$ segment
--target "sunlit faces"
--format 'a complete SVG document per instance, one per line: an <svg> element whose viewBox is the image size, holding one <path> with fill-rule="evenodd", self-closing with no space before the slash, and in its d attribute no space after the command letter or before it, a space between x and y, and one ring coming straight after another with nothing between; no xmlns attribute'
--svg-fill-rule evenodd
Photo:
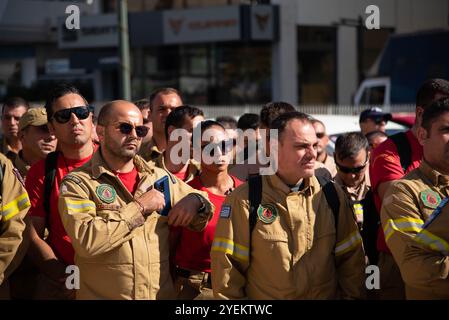
<svg viewBox="0 0 449 320"><path fill-rule="evenodd" d="M16 138L18 135L19 129L18 125L21 118L26 112L27 110L25 106L20 106L13 108L5 107L1 120L2 122L3 133L6 138L12 138L12 137Z"/></svg>
<svg viewBox="0 0 449 320"><path fill-rule="evenodd" d="M164 133L165 124L167 117L170 113L172 111L183 104L181 99L176 93L164 94L160 93L152 100L151 118L153 125L153 131L163 135Z"/></svg>
<svg viewBox="0 0 449 320"><path fill-rule="evenodd" d="M104 129L104 134L99 135L101 146L108 153L116 158L126 162L133 158L141 147L142 139L148 131L147 127L143 125L143 119L139 110L132 104L124 102L117 102L117 106Z"/></svg>
<svg viewBox="0 0 449 320"><path fill-rule="evenodd" d="M424 128L420 127L418 130L418 139L423 146L424 158L433 168L443 174L448 175L449 173L449 112L446 112L438 117L432 124L429 133Z"/></svg>
<svg viewBox="0 0 449 320"><path fill-rule="evenodd" d="M326 131L324 126L322 123L318 122L314 122L313 125L316 135L318 144L317 145L317 155L321 155L326 149L327 143L328 145L329 139L327 135L326 136Z"/></svg>
<svg viewBox="0 0 449 320"><path fill-rule="evenodd" d="M53 118L50 120L49 125L50 133L54 134L60 144L71 145L85 145L91 138L93 125L91 112L86 119L81 119L77 118L76 114L72 112L70 115L70 119L65 123L60 123ZM52 108L53 114L59 111L87 105L86 101L78 94L70 93L59 98L53 103Z"/></svg>
<svg viewBox="0 0 449 320"><path fill-rule="evenodd" d="M23 149L27 149L27 151L31 154L33 159L41 159L45 158L48 153L55 151L57 142L56 136L51 135L46 124L39 126L35 126L31 125L27 127L19 134L21 138Z"/></svg>
<svg viewBox="0 0 449 320"><path fill-rule="evenodd" d="M201 147L201 167L205 166L209 168L209 170L217 171L224 170L228 165L231 159L232 155L233 143L229 139L224 129L218 126L212 126L202 132Z"/></svg>
<svg viewBox="0 0 449 320"><path fill-rule="evenodd" d="M282 134L279 135L279 142L273 145L273 152L277 152L278 162L278 174L286 180L295 183L303 178L310 177L314 174L315 161L317 156L317 148L318 142L313 125L310 122L294 119L288 122Z"/></svg>

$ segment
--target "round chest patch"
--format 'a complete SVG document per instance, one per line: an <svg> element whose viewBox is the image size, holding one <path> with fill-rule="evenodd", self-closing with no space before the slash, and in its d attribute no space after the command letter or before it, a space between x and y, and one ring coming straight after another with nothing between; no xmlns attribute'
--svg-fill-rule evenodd
<svg viewBox="0 0 449 320"><path fill-rule="evenodd" d="M441 202L441 198L436 192L429 189L425 190L420 193L420 198L424 206L431 208L436 208L439 204Z"/></svg>
<svg viewBox="0 0 449 320"><path fill-rule="evenodd" d="M115 189L111 186L107 184L102 184L96 187L96 193L100 200L106 203L113 203L116 197L116 193Z"/></svg>
<svg viewBox="0 0 449 320"><path fill-rule="evenodd" d="M266 204L262 205L262 204L258 206L257 212L258 216L260 221L261 221L267 224L270 224L277 218L278 214L277 210L275 206L271 204Z"/></svg>

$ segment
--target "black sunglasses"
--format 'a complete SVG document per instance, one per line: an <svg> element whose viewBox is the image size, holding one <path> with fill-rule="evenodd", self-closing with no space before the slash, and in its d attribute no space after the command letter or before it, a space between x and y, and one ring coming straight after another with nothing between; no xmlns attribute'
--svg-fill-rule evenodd
<svg viewBox="0 0 449 320"><path fill-rule="evenodd" d="M120 122L118 126L119 131L123 134L125 134L127 135L131 133L134 128L136 130L136 134L139 138L143 138L144 137L148 134L149 128L143 125L137 126L133 126L132 124L124 122Z"/></svg>
<svg viewBox="0 0 449 320"><path fill-rule="evenodd" d="M221 150L222 154L226 154L230 152L233 149L235 141L234 139L231 139L227 140L223 140L219 142L215 143L211 143L203 145L201 145L201 149L204 149L206 146L211 145L210 154L211 156L215 156L215 152L217 149L218 148Z"/></svg>
<svg viewBox="0 0 449 320"><path fill-rule="evenodd" d="M361 172L366 166L368 163L368 158L365 163L361 166L352 168L346 167L339 164L335 161L336 167L338 170L344 173L350 173L357 174Z"/></svg>
<svg viewBox="0 0 449 320"><path fill-rule="evenodd" d="M318 132L317 131L316 136L318 139L322 139L325 135L325 133L323 132Z"/></svg>
<svg viewBox="0 0 449 320"><path fill-rule="evenodd" d="M71 114L74 113L76 117L80 120L84 120L88 118L91 110L89 106L80 106L76 107L60 110L54 113L52 117L53 118L58 122L58 123L63 124L67 123L70 119L71 118Z"/></svg>
<svg viewBox="0 0 449 320"><path fill-rule="evenodd" d="M387 123L389 121L382 117L377 117L375 118L371 118L375 123L377 125L381 124L383 122Z"/></svg>

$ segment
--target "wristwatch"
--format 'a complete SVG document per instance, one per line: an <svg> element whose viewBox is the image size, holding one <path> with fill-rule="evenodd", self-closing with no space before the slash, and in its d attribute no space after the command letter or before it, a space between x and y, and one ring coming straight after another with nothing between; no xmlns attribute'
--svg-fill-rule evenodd
<svg viewBox="0 0 449 320"><path fill-rule="evenodd" d="M201 207L196 211L199 213L204 213L206 209L206 203L204 199L200 194L196 193L191 193L198 198L201 203Z"/></svg>

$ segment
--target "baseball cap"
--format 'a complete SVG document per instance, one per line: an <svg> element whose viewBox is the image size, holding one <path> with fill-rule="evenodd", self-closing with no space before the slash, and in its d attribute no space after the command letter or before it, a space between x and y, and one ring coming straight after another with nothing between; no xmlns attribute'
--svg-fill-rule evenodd
<svg viewBox="0 0 449 320"><path fill-rule="evenodd" d="M46 109L42 107L38 107L36 108L30 108L21 118L19 122L19 131L20 131L31 125L34 126L39 126L47 124L47 116Z"/></svg>
<svg viewBox="0 0 449 320"><path fill-rule="evenodd" d="M388 121L392 119L392 115L389 113L384 113L381 108L377 107L371 107L373 108L366 109L362 111L360 115L359 122L362 122L369 118L374 119L383 119L386 121Z"/></svg>

